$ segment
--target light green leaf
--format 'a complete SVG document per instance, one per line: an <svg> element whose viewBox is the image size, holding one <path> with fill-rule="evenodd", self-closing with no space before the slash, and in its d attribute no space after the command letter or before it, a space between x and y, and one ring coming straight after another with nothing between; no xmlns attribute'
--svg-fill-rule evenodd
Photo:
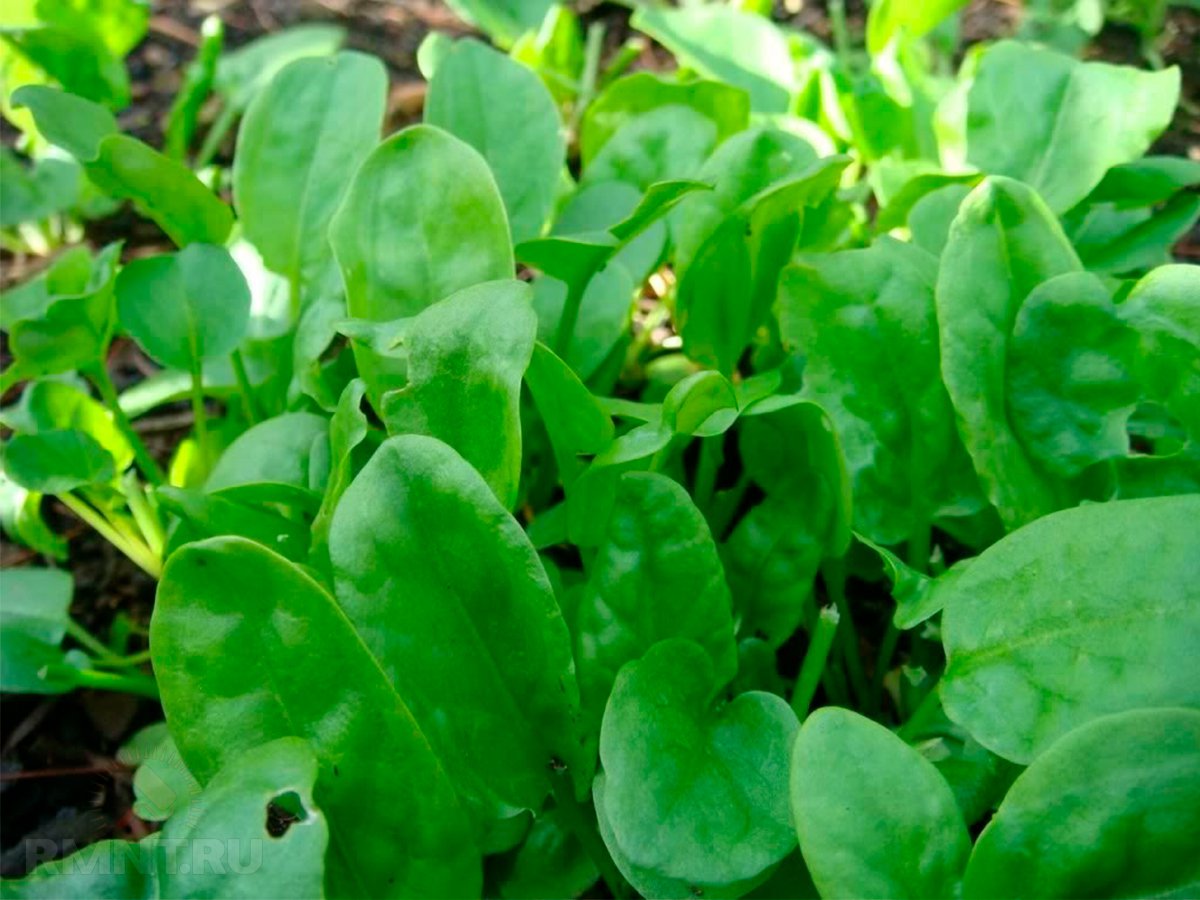
<svg viewBox="0 0 1200 900"><path fill-rule="evenodd" d="M509 280L474 284L427 308L409 321L402 341L409 359L406 387L383 395L381 414L391 434L423 434L435 437L452 447L483 476L502 504L511 509L516 501L521 469L520 385L534 348L537 321L531 305L531 289L521 281Z"/></svg>
<svg viewBox="0 0 1200 900"><path fill-rule="evenodd" d="M1062 734L1099 716L1141 706L1200 705L1200 665L1193 650L1200 637L1200 536L1194 526L1200 513L1200 498L1195 495L1093 504L1052 514L1020 529L983 552L953 584L945 603L941 630L949 662L939 690L947 713L993 753L1027 764Z"/></svg>
<svg viewBox="0 0 1200 900"><path fill-rule="evenodd" d="M260 743L289 735L309 740L320 768L313 794L330 823L334 842L324 879L328 894L388 897L436 897L476 895L480 889L479 856L452 787L409 709L337 602L299 568L257 544L238 538L216 538L184 547L169 558L160 583L150 632L153 661L167 719L185 763L203 784L214 784L219 771Z"/></svg>
<svg viewBox="0 0 1200 900"><path fill-rule="evenodd" d="M15 568L5 571L3 578L4 603L0 605L0 628L4 649L0 659L0 690L16 693L60 693L74 686L46 672L46 667L63 660L61 644L65 635L74 583L69 572L55 569Z"/></svg>
<svg viewBox="0 0 1200 900"><path fill-rule="evenodd" d="M3 464L6 472L12 480L28 490L49 494L64 493L83 486L110 482L116 474L112 455L89 434L75 429L43 430L35 434L17 434L3 445Z"/></svg>
<svg viewBox="0 0 1200 900"><path fill-rule="evenodd" d="M792 755L791 799L802 855L822 897L894 898L955 898L970 849L970 838L950 787L931 763L886 728L850 710L826 707L809 716L800 730Z"/></svg>
<svg viewBox="0 0 1200 900"><path fill-rule="evenodd" d="M578 789L590 781L592 762L578 738L578 696L568 631L539 559L520 526L499 503L482 477L448 446L432 438L408 434L386 440L344 494L333 519L329 542L339 604L376 656L433 745L461 794L483 812L496 813L503 805L538 808L549 790L550 764L567 765ZM447 635L453 635L454 652L447 653Z"/></svg>
<svg viewBox="0 0 1200 900"><path fill-rule="evenodd" d="M1200 710L1163 708L1132 710L1101 718L1073 730L1050 746L1016 781L975 845L966 874L964 896L970 900L1024 896L1057 897L1183 897L1192 895L1200 883L1200 863L1195 852L1195 835L1200 832Z"/></svg>

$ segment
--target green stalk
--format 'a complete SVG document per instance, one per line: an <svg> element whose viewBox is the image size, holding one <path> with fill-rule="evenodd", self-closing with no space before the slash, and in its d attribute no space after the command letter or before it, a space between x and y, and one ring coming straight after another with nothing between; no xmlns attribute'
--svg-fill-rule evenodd
<svg viewBox="0 0 1200 900"><path fill-rule="evenodd" d="M131 445L137 463L145 478L152 484L156 486L162 485L165 480L162 470L153 459L125 413L121 407L116 389L103 363L96 363L83 370L85 375L97 389L103 401L113 414L115 423Z"/></svg>
<svg viewBox="0 0 1200 900"><path fill-rule="evenodd" d="M150 504L141 485L130 471L122 480L122 491L134 519L149 550L156 558L161 559L165 546L166 538L157 509Z"/></svg>
<svg viewBox="0 0 1200 900"><path fill-rule="evenodd" d="M70 510L148 574L157 579L161 574L161 564L146 545L119 529L115 524L103 516L82 500L69 493L65 492L57 496Z"/></svg>
<svg viewBox="0 0 1200 900"><path fill-rule="evenodd" d="M600 66L606 27L603 22L596 21L590 24L586 33L585 56L578 94L572 111L570 127L571 132L577 134L584 112L591 102L595 94Z"/></svg>
<svg viewBox="0 0 1200 900"><path fill-rule="evenodd" d="M191 400L198 451L203 468L207 469L212 462L203 381L202 359L196 358L193 362L191 377Z"/></svg>
<svg viewBox="0 0 1200 900"><path fill-rule="evenodd" d="M810 636L810 643L804 658L791 699L791 706L802 723L807 715L828 660L829 653L838 630L840 615L835 607L825 607L820 612Z"/></svg>
<svg viewBox="0 0 1200 900"><path fill-rule="evenodd" d="M555 353L566 362L568 358L569 350L572 342L586 285L590 280L590 273L587 277L581 278L578 283L569 285L567 293L555 338Z"/></svg>
<svg viewBox="0 0 1200 900"><path fill-rule="evenodd" d="M66 633L101 662L114 661L121 659L106 646L72 618L68 617L66 621Z"/></svg>
<svg viewBox="0 0 1200 900"><path fill-rule="evenodd" d="M898 736L907 741L911 741L918 735L930 724L938 719L942 712L940 700L936 683L929 690L908 720L903 723L897 731Z"/></svg>
<svg viewBox="0 0 1200 900"><path fill-rule="evenodd" d="M829 0L827 5L834 42L835 52L840 63L845 67L849 68L851 45L850 36L846 17L845 0Z"/></svg>
<svg viewBox="0 0 1200 900"><path fill-rule="evenodd" d="M262 420L262 416L257 404L252 386L249 379L243 356L240 350L235 348L231 354L231 363L243 401L248 419L251 425L256 424Z"/></svg>
<svg viewBox="0 0 1200 900"><path fill-rule="evenodd" d="M723 435L701 438L700 453L695 477L693 495L697 507L702 511L708 509L713 499L718 472L723 459Z"/></svg>
<svg viewBox="0 0 1200 900"><path fill-rule="evenodd" d="M47 667L49 676L57 676L71 681L78 687L91 688L132 694L158 700L159 696L157 685L153 677L139 674L107 672L93 669L78 669L65 664L53 664Z"/></svg>
<svg viewBox="0 0 1200 900"><path fill-rule="evenodd" d="M845 592L846 572L844 559L831 559L822 564L822 574L828 593L839 613L841 621L839 629L845 665L851 688L860 703L866 702L869 694L868 684L859 653L857 632L849 608Z"/></svg>
<svg viewBox="0 0 1200 900"><path fill-rule="evenodd" d="M217 118L207 133L195 160L194 169L199 170L205 168L216 154L224 138L233 125L239 112L229 101L225 100Z"/></svg>
<svg viewBox="0 0 1200 900"><path fill-rule="evenodd" d="M894 623L893 619L889 618L886 631L880 646L872 679L870 698L870 709L874 712L878 712L882 701L883 683L895 653L901 633ZM907 544L906 561L909 567L923 574L927 571L931 552L932 530L928 524L921 524L914 529Z"/></svg>
<svg viewBox="0 0 1200 900"><path fill-rule="evenodd" d="M709 526L714 537L718 540L722 539L729 529L731 523L751 483L748 474L743 470L734 486L728 490L721 492L714 497L712 508L708 515Z"/></svg>
<svg viewBox="0 0 1200 900"><path fill-rule="evenodd" d="M620 900L633 897L634 893L618 869L600 835L593 805L579 802L576 798L569 771L564 767L551 769L552 790L556 805L568 830L575 836L598 871L611 896Z"/></svg>

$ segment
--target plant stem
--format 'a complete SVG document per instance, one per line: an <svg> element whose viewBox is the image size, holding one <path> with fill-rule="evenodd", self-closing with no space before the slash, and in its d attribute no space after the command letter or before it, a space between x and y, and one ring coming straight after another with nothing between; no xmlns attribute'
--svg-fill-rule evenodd
<svg viewBox="0 0 1200 900"><path fill-rule="evenodd" d="M555 352L564 362L568 362L568 357L574 334L584 293L591 274L580 279L578 283L568 285L567 293L555 338Z"/></svg>
<svg viewBox="0 0 1200 900"><path fill-rule="evenodd" d="M890 666L898 644L901 632L895 625L893 619L889 618L886 631L880 646L872 679L869 708L874 712L878 712L882 698L883 683ZM928 523L917 525L910 536L906 551L906 562L909 567L921 573L927 572L931 552L932 530Z"/></svg>
<svg viewBox="0 0 1200 900"><path fill-rule="evenodd" d="M584 63L578 93L571 114L570 131L577 135L585 110L590 104L595 94L602 53L606 27L603 22L596 21L590 24L586 36Z"/></svg>
<svg viewBox="0 0 1200 900"><path fill-rule="evenodd" d="M122 491L134 519L149 550L156 558L161 559L165 545L166 538L157 509L150 504L141 485L131 471L122 480Z"/></svg>
<svg viewBox="0 0 1200 900"><path fill-rule="evenodd" d="M936 683L929 688L929 690L908 720L903 723L897 731L898 736L907 741L911 741L916 737L921 734L923 729L936 719L941 712L941 706Z"/></svg>
<svg viewBox="0 0 1200 900"><path fill-rule="evenodd" d="M791 699L792 708L801 722L806 718L818 685L821 680L832 645L838 630L840 616L836 607L825 607L819 613L815 626L810 634L810 642L803 661Z"/></svg>
<svg viewBox="0 0 1200 900"><path fill-rule="evenodd" d="M161 564L146 545L124 533L111 522L82 500L69 493L65 492L57 496L70 510L112 544L132 561L155 579L159 578L161 573Z"/></svg>
<svg viewBox="0 0 1200 900"><path fill-rule="evenodd" d="M196 157L193 169L198 170L205 168L211 161L219 149L224 138L236 120L238 111L231 102L225 101L216 119L206 135L199 152Z"/></svg>
<svg viewBox="0 0 1200 900"><path fill-rule="evenodd" d="M701 438L700 451L694 483L693 497L697 507L703 511L708 509L712 502L719 469L723 461L724 435Z"/></svg>
<svg viewBox="0 0 1200 900"><path fill-rule="evenodd" d="M198 453L202 464L202 468L206 470L212 462L210 447L206 407L205 402L203 379L202 361L198 358L193 361L191 377L191 400Z"/></svg>
<svg viewBox="0 0 1200 900"><path fill-rule="evenodd" d="M231 354L231 363L243 401L247 417L251 425L256 424L262 420L262 416L257 404L252 386L250 382L243 355L239 349L235 348Z"/></svg>
<svg viewBox="0 0 1200 900"><path fill-rule="evenodd" d="M56 675L70 680L78 687L98 689L132 694L158 700L159 696L157 685L153 677L139 674L109 672L92 669L79 669L63 664L55 664L47 667L52 675Z"/></svg>
<svg viewBox="0 0 1200 900"><path fill-rule="evenodd" d="M734 486L728 490L720 492L714 499L708 518L710 529L713 535L717 540L721 540L725 535L752 481L747 473L743 470Z"/></svg>
<svg viewBox="0 0 1200 900"><path fill-rule="evenodd" d="M66 623L66 633L74 640L95 656L104 661L119 660L120 658L76 621L68 616Z"/></svg>
<svg viewBox="0 0 1200 900"><path fill-rule="evenodd" d="M551 781L554 800L567 828L577 839L595 866L612 896L619 899L635 896L614 862L599 832L593 804L582 803L576 799L569 771L565 768L552 768Z"/></svg>
<svg viewBox="0 0 1200 900"><path fill-rule="evenodd" d="M859 702L863 703L867 700L869 692L867 681L859 653L857 632L849 608L845 592L846 572L844 559L831 559L822 564L822 574L827 592L838 611L841 619L839 627L844 660L851 687Z"/></svg>
<svg viewBox="0 0 1200 900"><path fill-rule="evenodd" d="M848 68L850 59L851 42L846 17L845 0L828 0L827 6L834 43L835 51L839 61L843 66Z"/></svg>
<svg viewBox="0 0 1200 900"><path fill-rule="evenodd" d="M113 414L115 423L130 444L139 468L147 480L155 486L162 485L165 480L162 470L151 456L120 405L117 391L103 363L97 363L86 368L84 373L97 389L103 401Z"/></svg>

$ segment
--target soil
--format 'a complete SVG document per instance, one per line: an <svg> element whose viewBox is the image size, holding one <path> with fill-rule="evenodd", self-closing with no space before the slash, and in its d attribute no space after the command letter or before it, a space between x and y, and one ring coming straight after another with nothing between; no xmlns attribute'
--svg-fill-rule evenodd
<svg viewBox="0 0 1200 900"><path fill-rule="evenodd" d="M115 760L117 750L139 727L161 719L161 708L152 701L93 691L51 697L6 695L0 701L0 875L18 876L46 857L31 855L31 847L50 846L56 855L107 837L140 838L155 828L132 814L131 772ZM392 130L419 119L425 90L416 66L416 50L432 28L463 34L471 31L440 3L418 0L156 0L147 38L128 58L135 102L119 117L122 127L154 145L161 145L163 123L185 67L198 44L200 23L206 15L217 13L225 23L227 46L236 47L258 36L298 22L336 22L347 29L349 46L380 56L392 75L388 122ZM104 635L119 612L144 628L148 622L154 594L154 582L55 503L47 503L47 513L56 529L70 538L70 565L77 583L72 615L94 633ZM1170 131L1157 144L1154 152L1200 156L1200 12L1172 9L1163 52L1164 61L1183 66L1185 100ZM154 225L125 212L89 227L88 238L98 245L119 237L126 240L127 253L140 254L166 248L165 238ZM1017 0L974 0L963 18L963 36L968 42L1009 35L1016 29ZM788 0L777 7L776 17L828 40L831 34L824 2ZM1108 27L1088 53L1115 62L1143 64L1138 36L1127 29ZM187 420L170 409L141 424L152 450L165 459L187 426ZM117 384L124 386L150 374L154 367L130 342L118 341L110 361ZM585 21L603 19L608 26L608 46L613 50L628 34L628 10L616 5L594 4L583 7ZM0 286L23 280L46 263L5 253L0 258ZM5 541L0 544L0 565L48 564L29 551ZM866 12L862 0L848 0L847 11L851 31L861 34ZM648 45L636 66L660 69L668 60L660 49ZM1192 235L1177 248L1181 256L1200 258L1200 237ZM9 144L15 136L6 127L0 135ZM144 638L136 638L130 652L144 648ZM233 147L227 144L219 158L228 159Z"/></svg>

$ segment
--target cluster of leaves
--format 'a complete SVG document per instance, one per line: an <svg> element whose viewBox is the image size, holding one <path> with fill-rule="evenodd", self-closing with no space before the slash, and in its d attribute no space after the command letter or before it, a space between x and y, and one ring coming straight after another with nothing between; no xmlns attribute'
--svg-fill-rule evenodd
<svg viewBox="0 0 1200 900"><path fill-rule="evenodd" d="M951 77L930 36L961 3L882 0L871 8L866 53L830 49L740 6L638 7L632 25L675 55L677 72L626 74L623 51L607 65L566 9L482 2L461 4L510 54L470 39L430 38L419 56L429 83L424 122L381 139L388 80L378 60L284 35L240 52L258 62L217 129L241 120L232 168L206 184L180 154L162 153L121 132L102 104L46 85L24 85L10 100L99 192L155 221L179 249L122 262L122 247L68 249L40 276L5 295L4 318L20 400L4 410L5 528L49 557L64 553L39 508L53 494L160 582L149 636L153 683L121 641L100 642L69 619L70 579L28 568L5 574L3 690L53 692L83 685L159 693L167 720L131 745L141 815L167 824L140 844L104 842L2 887L10 896L576 897L601 877L615 897L884 897L1139 896L1183 893L1200 881L1200 529L1200 272L1169 262L1171 243L1197 219L1200 163L1144 155L1179 103L1179 74L1091 63L1018 41L975 47ZM135 420L156 407L190 397L195 426L164 469L144 447ZM119 395L104 364L115 334L132 338L163 371Z"/></svg>

